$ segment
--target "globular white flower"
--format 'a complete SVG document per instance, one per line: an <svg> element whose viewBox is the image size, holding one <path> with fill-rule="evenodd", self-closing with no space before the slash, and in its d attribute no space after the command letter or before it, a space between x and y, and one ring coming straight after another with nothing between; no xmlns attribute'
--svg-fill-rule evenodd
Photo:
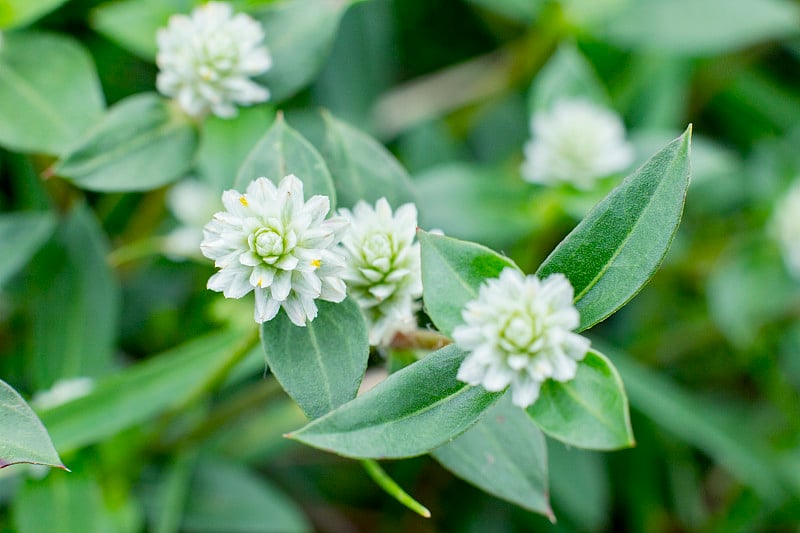
<svg viewBox="0 0 800 533"><path fill-rule="evenodd" d="M305 202L302 182L295 175L288 175L276 186L264 176L250 183L244 195L232 189L223 192L222 201L226 211L218 212L205 227L200 251L221 269L208 280L208 288L222 293L229 298L240 298L255 291L255 322L261 323L272 320L282 306L293 324L303 326L317 316L315 298L338 303L346 297L346 287L342 278L345 268L344 257L337 247L349 222L341 216L324 220L330 209L328 196L315 195Z"/></svg>
<svg viewBox="0 0 800 533"><path fill-rule="evenodd" d="M470 352L463 362L458 372L458 379L472 385L482 385L487 391L501 391L510 385L513 403L524 408L534 403L539 395L541 384L548 379L564 382L574 378L577 371L577 361L583 359L589 348L590 341L572 331L579 326L579 314L573 304L573 287L563 274L552 274L542 281L533 275L527 276L512 268L505 268L498 278L490 279L481 285L477 298L467 303L461 314L465 323L456 327L453 332L453 338L460 347Z"/></svg>
<svg viewBox="0 0 800 533"><path fill-rule="evenodd" d="M786 267L793 276L800 279L800 179L788 191L786 195L777 204L772 221L772 232L780 247Z"/></svg>
<svg viewBox="0 0 800 533"><path fill-rule="evenodd" d="M260 24L244 13L234 14L231 5L221 2L210 2L194 9L191 15L178 14L171 17L166 28L159 29L157 33L158 51L156 61L160 71L156 81L158 90L166 96L174 97L185 112L194 117L202 117L210 111L221 117L233 117L237 113L236 104L245 105L266 101L269 97L269 91L249 78L264 73L271 67L272 59L263 43L264 33Z"/></svg>
<svg viewBox="0 0 800 533"><path fill-rule="evenodd" d="M31 401L32 405L38 409L48 409L53 408L73 400L90 394L94 388L94 380L88 377L78 377L72 378L62 379L56 382L50 389L37 392L33 397Z"/></svg>
<svg viewBox="0 0 800 533"><path fill-rule="evenodd" d="M212 216L221 209L222 205L220 199L219 193L210 186L198 180L189 178L176 183L168 192L166 199L167 207L180 224L165 237L164 248L168 255L177 259L200 256L200 246L203 236L203 227Z"/></svg>
<svg viewBox="0 0 800 533"><path fill-rule="evenodd" d="M351 211L343 208L339 212L351 222L351 228L341 242L347 254L347 268L344 275L351 295L359 304L368 322L370 343L376 345L390 342L395 333L416 328L415 313L418 308L417 300L422 296L419 244L415 242L417 223L417 210L413 204L407 203L398 208L394 214L387 200L381 197L373 208L363 201L358 202Z"/></svg>
<svg viewBox="0 0 800 533"><path fill-rule="evenodd" d="M625 127L619 116L612 111L583 100L559 100L550 111L534 113L530 122L532 137L524 146L525 160L521 168L524 179L530 182L548 185L567 183L581 189L590 189L596 180L625 169L633 160L634 154L632 146L625 141Z"/></svg>

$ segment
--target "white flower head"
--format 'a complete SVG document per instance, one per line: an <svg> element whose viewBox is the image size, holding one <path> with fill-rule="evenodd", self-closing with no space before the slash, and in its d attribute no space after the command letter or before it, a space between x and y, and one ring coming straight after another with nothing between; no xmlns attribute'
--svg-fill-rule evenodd
<svg viewBox="0 0 800 533"><path fill-rule="evenodd" d="M413 203L407 203L398 208L394 214L387 200L381 197L373 208L363 201L357 202L352 211L342 208L339 213L350 221L351 227L341 242L347 255L347 268L344 275L351 295L359 304L367 320L369 330L370 344L375 345L389 343L395 333L416 327L415 313L422 293L419 244L415 242L417 223L417 210Z"/></svg>
<svg viewBox="0 0 800 533"><path fill-rule="evenodd" d="M217 213L205 227L201 251L221 269L208 280L208 288L222 293L228 298L240 298L255 291L255 322L260 323L272 320L282 306L293 324L303 326L317 316L316 298L339 303L346 297L346 287L342 277L346 263L337 246L349 222L343 217L325 218L330 209L329 197L320 195L313 196L305 203L302 182L295 175L288 175L276 186L263 176L249 184L244 195L232 189L225 191L221 198L226 211Z"/></svg>
<svg viewBox="0 0 800 533"><path fill-rule="evenodd" d="M58 380L50 389L37 392L31 400L31 404L38 409L50 409L66 403L70 401L90 394L94 388L94 379L87 377L76 377Z"/></svg>
<svg viewBox="0 0 800 533"><path fill-rule="evenodd" d="M772 234L780 246L785 265L794 278L800 279L800 180L797 180L778 203L775 209L771 223Z"/></svg>
<svg viewBox="0 0 800 533"><path fill-rule="evenodd" d="M542 281L533 275L525 276L515 269L506 267L498 278L490 279L481 285L477 298L467 303L462 313L465 323L456 327L453 332L453 338L460 347L470 352L463 362L458 372L458 379L472 385L482 385L487 391L501 391L510 385L513 403L524 408L536 401L542 383L548 379L564 382L574 378L577 371L577 361L583 359L591 343L586 339L572 331L579 326L579 314L573 303L573 287L563 274L552 274Z"/></svg>
<svg viewBox="0 0 800 533"><path fill-rule="evenodd" d="M524 146L525 160L521 168L523 177L529 182L550 185L566 183L581 189L592 188L596 180L623 170L632 163L634 155L633 147L625 141L625 127L619 116L612 111L598 106L586 100L559 100L550 111L534 113L530 124L532 137Z"/></svg>
<svg viewBox="0 0 800 533"><path fill-rule="evenodd" d="M244 13L234 14L230 4L222 2L210 2L194 9L191 15L178 14L170 17L167 27L159 29L157 33L158 51L156 61L160 71L157 78L157 88L164 95L175 98L184 111L193 117L201 117L211 112L218 116L227 118L237 115L236 104L245 105L266 101L269 97L269 91L249 78L264 73L272 66L271 57L263 43L264 33L260 24Z"/></svg>

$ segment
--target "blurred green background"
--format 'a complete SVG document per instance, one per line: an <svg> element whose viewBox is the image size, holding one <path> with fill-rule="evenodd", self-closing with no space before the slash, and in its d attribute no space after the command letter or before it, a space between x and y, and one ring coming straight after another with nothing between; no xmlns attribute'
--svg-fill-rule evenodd
<svg viewBox="0 0 800 533"><path fill-rule="evenodd" d="M549 442L551 495L557 524L485 494L453 476L428 457L386 463L388 473L434 514L421 519L378 490L358 464L282 439L282 434L303 424L303 416L263 373L262 355L254 352L217 393L184 409L169 403L198 375L215 369L214 349L236 338L212 331L249 323L249 303L225 301L204 289L212 265L135 251L135 244L178 225L165 202L166 188L144 193L83 193L61 179L42 181L38 175L53 162L52 156L0 150L0 210L48 209L64 214L52 238L28 239L34 259L0 288L0 375L28 398L64 377L94 376L109 402L42 410L42 417L73 474L12 467L0 471L0 531L263 531L297 527L329 532L372 531L604 531L659 532L800 531L800 279L791 277L771 228L775 210L800 172L800 4L786 0L372 0L349 6L319 71L308 86L282 102L246 109L230 124L214 118L206 122L194 174L215 185L231 186L239 162L268 127L277 109L312 142L320 137L320 106L385 142L417 184L422 226L486 244L507 254L529 273L613 184L613 179L590 192L538 187L523 182L518 171L529 130L529 88L560 44L575 45L595 70L613 108L623 116L640 162L693 123L693 177L682 225L660 273L625 309L592 331L594 342L617 364L629 394L637 447L613 453L585 452ZM161 26L171 12L190 9L192 1L129 0L112 4L93 0L70 0L33 23L34 28L71 35L92 55L108 105L134 93L154 90L156 68L148 58L144 29ZM116 390L137 390L147 401L128 404L112 401ZM194 344L154 357L203 334ZM244 9L266 2L234 2Z"/></svg>

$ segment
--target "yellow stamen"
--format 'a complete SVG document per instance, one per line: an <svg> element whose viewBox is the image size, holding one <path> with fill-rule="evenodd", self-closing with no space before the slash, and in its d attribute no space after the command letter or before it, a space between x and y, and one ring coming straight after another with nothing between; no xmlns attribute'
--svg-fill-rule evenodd
<svg viewBox="0 0 800 533"><path fill-rule="evenodd" d="M257 287L260 288L262 288L263 283L263 279L259 279L257 283Z"/></svg>
<svg viewBox="0 0 800 533"><path fill-rule="evenodd" d="M239 200L242 205L246 207L248 206L248 202L245 196L243 195L241 196L240 196Z"/></svg>
<svg viewBox="0 0 800 533"><path fill-rule="evenodd" d="M318 268L321 266L321 262L319 259L315 259L311 261L311 265L317 268Z"/></svg>

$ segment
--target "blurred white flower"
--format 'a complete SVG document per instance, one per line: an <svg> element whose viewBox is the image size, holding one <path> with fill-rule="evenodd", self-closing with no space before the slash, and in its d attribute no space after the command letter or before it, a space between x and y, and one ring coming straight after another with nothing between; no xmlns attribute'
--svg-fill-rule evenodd
<svg viewBox="0 0 800 533"><path fill-rule="evenodd" d="M212 187L198 180L189 178L177 183L168 191L166 199L167 207L181 225L165 236L164 250L170 257L181 258L200 256L200 246L203 235L203 227L212 216L222 207L219 195Z"/></svg>
<svg viewBox="0 0 800 533"><path fill-rule="evenodd" d="M38 409L48 409L53 408L78 398L88 395L94 388L94 380L88 377L77 377L73 378L62 379L56 382L50 389L38 392L32 397L31 404Z"/></svg>
<svg viewBox="0 0 800 533"><path fill-rule="evenodd" d="M588 339L572 332L579 324L579 314L573 304L573 287L563 274L554 274L541 281L532 275L526 277L514 268L505 268L498 278L490 279L481 285L477 299L468 302L462 312L465 324L457 326L453 332L453 338L460 347L470 352L459 369L458 379L472 385L482 385L487 391L501 391L510 385L513 403L524 408L534 403L539 395L541 384L548 379L564 382L574 378L577 371L577 361L583 359L590 346Z"/></svg>
<svg viewBox="0 0 800 533"><path fill-rule="evenodd" d="M786 267L793 276L800 279L800 180L797 180L791 187L783 198L778 202L774 212L771 227L772 232L780 247Z"/></svg>
<svg viewBox="0 0 800 533"><path fill-rule="evenodd" d="M596 180L623 170L632 163L634 155L633 147L626 142L624 124L618 115L611 111L584 100L560 100L549 111L536 113L532 116L530 124L532 137L524 146L525 160L521 169L524 179L530 182L548 185L567 183L581 189L592 188Z"/></svg>
<svg viewBox="0 0 800 533"><path fill-rule="evenodd" d="M157 33L158 51L156 61L160 71L157 78L157 88L164 95L175 98L184 111L193 117L202 117L210 111L220 117L234 117L237 112L235 105L246 105L266 101L269 97L269 91L248 78L266 72L272 65L271 57L263 43L264 33L260 24L246 14L234 14L231 5L221 2L210 2L194 9L191 15L178 14L170 17L167 27L159 29Z"/></svg>
<svg viewBox="0 0 800 533"><path fill-rule="evenodd" d="M255 322L262 323L271 320L282 306L294 325L303 326L317 316L316 298L337 303L346 297L346 287L342 277L345 267L344 258L337 246L348 223L342 216L323 220L330 210L329 197L317 195L304 202L303 184L295 175L289 175L282 179L277 189L270 180L262 177L250 183L245 194L230 189L221 195L225 211L217 213L205 227L201 250L220 270L209 279L208 288L222 293L228 298L240 298L252 291L255 292Z"/></svg>
<svg viewBox="0 0 800 533"><path fill-rule="evenodd" d="M422 292L419 244L415 242L417 223L417 209L412 203L403 204L394 214L386 198L380 198L374 208L362 201L358 202L352 210L340 209L339 213L350 221L351 227L342 240L342 244L347 254L347 269L344 275L350 294L359 304L366 317L369 329L370 345L388 344L396 332L412 330L416 327L415 315Z"/></svg>

